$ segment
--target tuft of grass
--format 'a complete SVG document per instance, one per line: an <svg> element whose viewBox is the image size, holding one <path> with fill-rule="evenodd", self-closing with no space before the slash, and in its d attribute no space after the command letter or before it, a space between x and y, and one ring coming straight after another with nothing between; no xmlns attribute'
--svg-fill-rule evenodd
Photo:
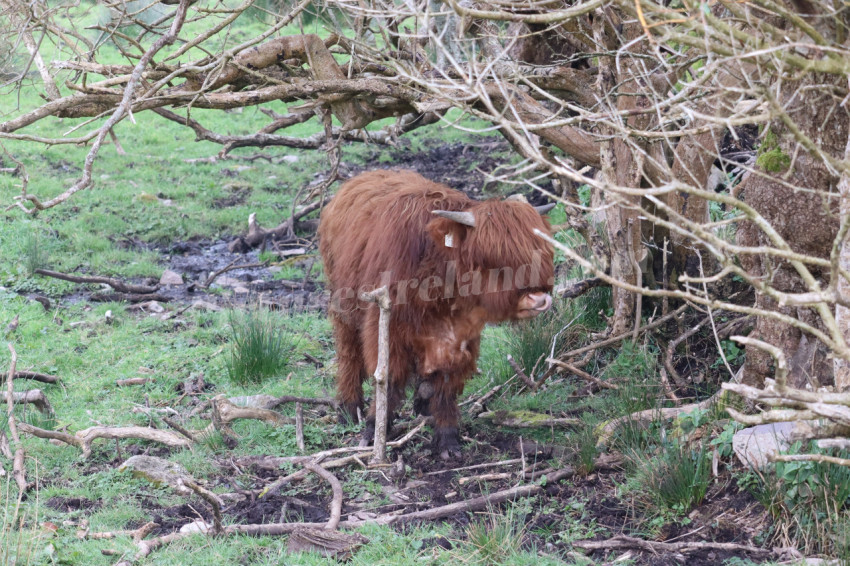
<svg viewBox="0 0 850 566"><path fill-rule="evenodd" d="M580 475L587 475L593 472L595 468L595 460L598 454L597 439L595 432L595 426L589 423L570 436L574 444L575 464L576 473Z"/></svg>
<svg viewBox="0 0 850 566"><path fill-rule="evenodd" d="M824 462L803 461L799 462L777 462L766 471L751 471L739 478L738 482L740 487L749 491L768 510L774 521L774 543L793 546L806 554L828 554L836 556L843 560L850 558L850 543L848 537L850 521L850 509L846 506L850 500L850 469ZM813 442L805 453L821 454L826 453ZM795 443L788 452L801 453L801 443ZM835 455L846 458L847 453L840 451Z"/></svg>
<svg viewBox="0 0 850 566"><path fill-rule="evenodd" d="M489 519L473 522L466 529L466 540L458 546L454 554L458 562L463 564L492 565L505 564L514 561L518 554L522 553L522 541L524 534L524 527L518 524L510 513L506 515L491 514Z"/></svg>
<svg viewBox="0 0 850 566"><path fill-rule="evenodd" d="M21 248L23 259L27 274L31 276L35 274L36 269L46 268L49 260L49 254L46 247L46 243L44 239L37 230L32 229L25 232L22 237Z"/></svg>
<svg viewBox="0 0 850 566"><path fill-rule="evenodd" d="M256 308L250 308L242 313L235 311L228 312L231 347L230 357L226 362L229 378L235 383L242 385L261 382L266 378L279 374L286 366L297 343L296 338L276 321L272 314Z"/></svg>

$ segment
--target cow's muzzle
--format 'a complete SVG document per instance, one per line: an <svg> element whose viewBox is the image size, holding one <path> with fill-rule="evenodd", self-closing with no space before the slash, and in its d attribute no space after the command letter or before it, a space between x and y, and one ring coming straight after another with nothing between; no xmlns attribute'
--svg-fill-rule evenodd
<svg viewBox="0 0 850 566"><path fill-rule="evenodd" d="M518 305L516 318L521 319L525 319L532 318L548 310L552 304L552 297L547 293L541 291L536 293L530 293L522 296Z"/></svg>

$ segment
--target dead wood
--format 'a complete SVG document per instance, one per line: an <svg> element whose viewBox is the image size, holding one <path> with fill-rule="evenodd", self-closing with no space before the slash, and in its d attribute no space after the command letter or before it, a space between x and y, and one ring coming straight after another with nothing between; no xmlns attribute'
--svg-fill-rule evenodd
<svg viewBox="0 0 850 566"><path fill-rule="evenodd" d="M676 349L683 341L685 341L698 332L710 319L705 318L682 334L670 342L666 348L663 363L670 377L679 389L685 389L687 385L678 373L673 365L673 356Z"/></svg>
<svg viewBox="0 0 850 566"><path fill-rule="evenodd" d="M618 385L609 383L597 378L573 365L573 364L552 358L547 358L546 361L567 370L577 376L600 388L615 390L619 389Z"/></svg>
<svg viewBox="0 0 850 566"><path fill-rule="evenodd" d="M209 275L209 277L202 283L197 286L206 289L213 283L215 279L226 272L238 269L249 269L266 267L268 265L268 261L236 265L238 258L232 261L231 263Z"/></svg>
<svg viewBox="0 0 850 566"><path fill-rule="evenodd" d="M289 537L287 551L291 553L304 552L315 552L335 560L337 563L347 561L359 547L369 542L368 538L356 533L345 533L320 529L302 528L293 531Z"/></svg>
<svg viewBox="0 0 850 566"><path fill-rule="evenodd" d="M168 296L156 293L147 294L125 293L116 292L114 293L94 293L89 297L91 301L98 302L118 302L137 303L149 301L166 302L172 300Z"/></svg>
<svg viewBox="0 0 850 566"><path fill-rule="evenodd" d="M303 407L301 403L296 403L296 415L295 419L296 431L296 445L301 454L305 451L304 428Z"/></svg>
<svg viewBox="0 0 850 566"><path fill-rule="evenodd" d="M493 481L509 479L515 474L504 472L499 473L489 473L465 477L458 480L458 484L461 486L471 482L484 481Z"/></svg>
<svg viewBox="0 0 850 566"><path fill-rule="evenodd" d="M228 250L234 253L247 251L260 245L268 239L275 240L286 240L294 238L296 223L305 216L320 209L330 201L331 197L325 197L303 207L291 215L288 219L272 229L264 229L256 222L256 213L250 213L248 221L248 232L243 236L239 236L228 244Z"/></svg>
<svg viewBox="0 0 850 566"><path fill-rule="evenodd" d="M514 359L509 353L507 356L507 360L510 365L517 375L532 391L536 391L538 387L538 384L528 376L525 372Z"/></svg>
<svg viewBox="0 0 850 566"><path fill-rule="evenodd" d="M331 485L333 496L330 508L330 518L325 528L327 530L335 530L338 526L340 521L343 499L343 490L342 485L338 479L325 468L314 462L306 462L305 468L315 473L325 480Z"/></svg>
<svg viewBox="0 0 850 566"><path fill-rule="evenodd" d="M519 428L572 427L578 426L582 424L581 419L571 418L554 418L544 414L527 411L494 411L481 413L478 418L488 420L497 425Z"/></svg>
<svg viewBox="0 0 850 566"><path fill-rule="evenodd" d="M191 442L185 438L169 431L137 426L114 427L104 426L91 427L72 434L63 432L46 430L21 422L18 427L21 431L39 438L57 440L81 449L83 460L91 456L91 444L98 439L138 439L161 443L172 447L181 448L191 446Z"/></svg>
<svg viewBox="0 0 850 566"><path fill-rule="evenodd" d="M575 298L584 294L594 288L601 286L608 286L608 283L600 278L591 278L575 282L565 287L560 287L554 291L556 294L563 298Z"/></svg>
<svg viewBox="0 0 850 566"><path fill-rule="evenodd" d="M632 337L634 333L630 330L613 337L573 350L562 355L560 359L570 359L582 354L604 347L610 346ZM638 332L646 332L659 327L675 317L680 316L689 306L685 304L665 316L661 317L655 321L644 326L638 329Z"/></svg>
<svg viewBox="0 0 850 566"><path fill-rule="evenodd" d="M198 484L194 481L187 479L181 479L182 484L191 489L208 503L212 509L214 525L213 526L213 534L217 535L223 532L222 517L221 511L222 501L217 495Z"/></svg>
<svg viewBox="0 0 850 566"><path fill-rule="evenodd" d="M224 425L228 425L232 422L239 419L251 419L260 420L269 424L278 426L294 424L294 419L284 416L277 412L267 409L261 408L240 406L233 403L223 395L217 395L212 401L221 420Z"/></svg>
<svg viewBox="0 0 850 566"><path fill-rule="evenodd" d="M17 379L27 379L44 383L55 384L59 382L59 377L51 375L28 371L23 371L17 370L12 378ZM6 376L0 376L0 383L6 380Z"/></svg>
<svg viewBox="0 0 850 566"><path fill-rule="evenodd" d="M630 422L646 424L656 420L664 419L664 420L677 418L679 415L696 410L706 409L710 407L719 400L724 390L725 389L721 389L711 397L701 402L677 407L648 409L619 417L608 422L601 428L599 437L597 443L598 446L608 446L615 432L623 425Z"/></svg>
<svg viewBox="0 0 850 566"><path fill-rule="evenodd" d="M514 465L522 463L522 459L513 459L486 463L462 467L441 470L425 473L424 476L431 476L446 473L452 473L460 471L466 471L476 469Z"/></svg>
<svg viewBox="0 0 850 566"><path fill-rule="evenodd" d="M53 413L53 409L47 397L41 390L35 389L22 392L14 392L12 395L13 404L32 404L42 413L52 415ZM4 402L8 403L8 396L5 396Z"/></svg>
<svg viewBox="0 0 850 566"><path fill-rule="evenodd" d="M133 386L140 385L144 385L150 382L154 382L152 378L127 378L129 379L116 380L116 385L119 387Z"/></svg>
<svg viewBox="0 0 850 566"><path fill-rule="evenodd" d="M336 408L339 404L336 399L328 398L316 398L292 396L287 395L285 396L278 397L266 404L264 408L273 409L279 405L292 402L305 404L322 405L330 406Z"/></svg>
<svg viewBox="0 0 850 566"><path fill-rule="evenodd" d="M502 384L496 385L486 393L477 399L471 399L472 404L468 411L469 414L474 418L484 411L485 404L498 392L509 385L513 381L513 377ZM462 403L461 406L465 403Z"/></svg>
<svg viewBox="0 0 850 566"><path fill-rule="evenodd" d="M638 549L654 553L686 553L705 550L716 550L734 552L743 552L763 557L772 555L773 551L748 545L733 543L703 542L677 542L673 543L650 541L624 535L619 535L610 539L599 541L576 541L572 545L591 551L621 549Z"/></svg>
<svg viewBox="0 0 850 566"><path fill-rule="evenodd" d="M375 417L374 440L374 454L371 460L371 464L382 464L386 462L386 441L388 417L387 397L388 381L389 347L389 326L391 310L391 303L387 287L383 286L369 293L362 293L360 297L362 301L375 302L380 308L379 323L378 350L378 360L374 376L375 382Z"/></svg>
<svg viewBox="0 0 850 566"><path fill-rule="evenodd" d="M33 271L38 274L63 280L76 283L85 283L104 284L108 285L120 293L131 294L147 294L156 292L160 285L152 286L130 284L114 278L99 276L82 276L66 274L38 268Z"/></svg>
<svg viewBox="0 0 850 566"><path fill-rule="evenodd" d="M87 526L77 532L77 538L82 539L91 539L95 540L110 539L122 536L130 536L136 542L140 541L160 525L151 521L136 529L132 530L111 531L90 533Z"/></svg>
<svg viewBox="0 0 850 566"><path fill-rule="evenodd" d="M193 433L192 433L176 422L171 419L167 417L163 417L163 421L169 426L174 429L181 434L194 443L196 439Z"/></svg>
<svg viewBox="0 0 850 566"><path fill-rule="evenodd" d="M6 451L11 452L14 448L13 465L13 476L18 487L18 501L20 502L27 488L24 459L25 461L25 452L18 433L19 428L14 415L15 395L13 388L14 381L13 377L16 373L17 355L16 351L12 344L8 343L7 345L11 355L10 364L6 381L7 387L5 396L7 405L7 418L10 442Z"/></svg>

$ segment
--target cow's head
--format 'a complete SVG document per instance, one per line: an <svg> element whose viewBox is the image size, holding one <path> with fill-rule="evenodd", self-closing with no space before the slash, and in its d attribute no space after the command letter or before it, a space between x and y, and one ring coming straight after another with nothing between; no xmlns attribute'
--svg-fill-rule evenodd
<svg viewBox="0 0 850 566"><path fill-rule="evenodd" d="M461 300L468 300L483 307L487 312L490 321L531 318L549 309L552 303L551 292L554 282L553 247L532 233L535 228L545 232L549 232L549 225L543 216L552 206L535 208L525 202L510 199L502 201L494 199L475 203L464 211L434 210L437 217L428 224L429 233L446 258L456 264L457 297Z"/></svg>

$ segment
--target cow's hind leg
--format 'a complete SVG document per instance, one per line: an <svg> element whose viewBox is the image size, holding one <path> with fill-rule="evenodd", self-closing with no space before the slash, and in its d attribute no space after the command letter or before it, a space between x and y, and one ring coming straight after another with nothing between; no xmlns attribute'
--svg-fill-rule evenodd
<svg viewBox="0 0 850 566"><path fill-rule="evenodd" d="M460 449L458 425L459 419L459 410L457 404L457 396L463 391L463 380L451 376L447 374L437 374L430 381L433 387L433 391L429 402L430 414L434 417L433 451L445 460L460 457Z"/></svg>
<svg viewBox="0 0 850 566"><path fill-rule="evenodd" d="M367 376L361 350L360 339L357 329L335 317L333 320L335 340L337 351L337 361L338 367L336 379L337 395L340 402L339 417L341 423L356 423L358 419L357 412L363 409L363 383Z"/></svg>

